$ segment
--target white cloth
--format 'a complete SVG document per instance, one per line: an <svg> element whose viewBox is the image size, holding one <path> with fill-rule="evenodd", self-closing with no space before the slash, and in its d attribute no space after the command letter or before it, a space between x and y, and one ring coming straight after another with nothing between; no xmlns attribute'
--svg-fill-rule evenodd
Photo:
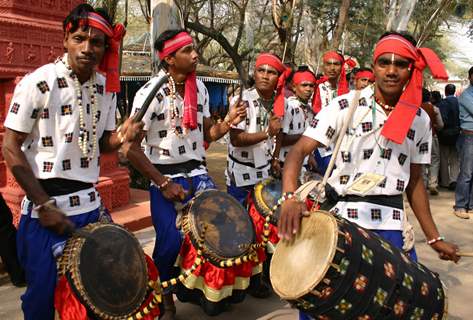
<svg viewBox="0 0 473 320"><path fill-rule="evenodd" d="M361 92L359 104L353 116L352 122L342 142L340 150L336 160L336 168L327 182L342 196L348 194L347 190L354 181L364 173L374 173L385 176L385 180L378 186L369 191L366 195L398 195L403 193L409 181L411 163L422 164L430 164L430 153L432 138L430 120L426 112L420 107L403 144L397 144L384 138L380 135L381 129L387 117L382 108L374 102L372 87L368 87ZM384 230L402 230L402 224L403 214L402 210L376 205L365 202L348 203L340 202L333 209L346 218L366 228ZM355 91L344 95L336 98L328 107L321 110L311 123L304 135L326 145L330 145L336 141ZM377 108L373 119L373 104Z"/></svg>
<svg viewBox="0 0 473 320"><path fill-rule="evenodd" d="M99 192L93 187L91 188L85 189L72 193L65 195L50 197L55 200L55 205L64 212L68 216L72 216L81 214L89 212L94 210L98 208L101 204L101 200ZM34 204L26 197L24 197L21 204L21 212L23 215L27 215L30 208L34 208ZM38 218L38 212L33 209L31 212L31 218Z"/></svg>
<svg viewBox="0 0 473 320"><path fill-rule="evenodd" d="M285 111L284 116L282 122L282 132L288 135L296 135L303 134L306 128L309 124L311 116L311 111L308 109L312 107L308 105L304 106L300 100L296 96L292 96L285 99ZM283 162L292 146L284 146L286 147L281 147L278 159ZM305 165L307 162L307 157L304 161Z"/></svg>
<svg viewBox="0 0 473 320"><path fill-rule="evenodd" d="M327 80L319 85L320 98L321 102L321 109L323 109L330 105L330 104L335 97L337 97L337 88L332 88L332 87L329 81ZM321 157L326 157L330 156L333 152L332 147L334 146L327 146L324 148L318 148L319 153Z"/></svg>
<svg viewBox="0 0 473 320"><path fill-rule="evenodd" d="M70 72L61 61L57 60L56 62L45 65L24 77L16 87L13 96L10 109L5 121L5 127L28 134L22 148L27 160L31 167L36 178L43 179L60 178L91 183L97 183L99 175L99 146L96 147L96 152L93 159L89 162L83 155L78 143L79 125L79 115L78 102L74 88L74 81L70 76ZM96 103L99 118L96 131L98 143L105 130L110 131L115 130L116 95L105 93L105 78L97 72L96 81L97 90ZM82 95L82 103L84 110L84 116L90 143L92 143L92 119L88 86L91 86L90 80L81 85Z"/></svg>
<svg viewBox="0 0 473 320"><path fill-rule="evenodd" d="M209 97L208 92L204 84L199 80L197 80L197 102L198 106L197 121L198 126L195 130L190 130L182 137L177 135L173 130L171 121L170 106L171 101L170 90L167 82L160 88L143 118L144 128L146 135L143 141L144 152L152 164L177 164L186 162L192 160L205 161L204 137L203 130L204 130L203 119L210 117L209 106ZM155 84L165 73L162 69L156 77L151 78L136 94L133 104L132 114L135 114L141 107ZM183 98L176 92L175 104L179 111L179 115L183 115ZM200 167L191 171L188 175L190 177L207 173L205 166L201 165ZM181 124L181 119L176 119L176 128L181 132L185 133ZM169 175L172 177L183 176L184 174Z"/></svg>
<svg viewBox="0 0 473 320"><path fill-rule="evenodd" d="M228 146L228 164L226 174L226 182L228 186L233 181L237 187L253 185L260 181L269 177L270 163L272 156L272 152L274 147L273 138L269 138L254 145L246 147L236 147L229 143ZM259 95L255 88L251 88L243 91L243 100L248 102L247 115L246 120L239 123L234 128L242 130L248 133L255 133L265 131L268 126L270 115L261 104ZM234 97L229 105L233 105L239 97ZM240 163L251 163L253 167L242 164ZM235 162L231 157L237 160Z"/></svg>

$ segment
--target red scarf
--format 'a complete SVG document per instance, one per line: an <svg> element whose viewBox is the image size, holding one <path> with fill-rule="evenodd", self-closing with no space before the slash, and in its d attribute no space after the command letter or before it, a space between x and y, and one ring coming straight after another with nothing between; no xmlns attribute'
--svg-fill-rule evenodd
<svg viewBox="0 0 473 320"><path fill-rule="evenodd" d="M371 81L374 82L375 80L374 75L372 71L364 70L362 71L360 71L355 74L355 79L357 80L363 78L368 78L370 82Z"/></svg>
<svg viewBox="0 0 473 320"><path fill-rule="evenodd" d="M187 75L185 82L184 108L183 111L183 120L182 124L185 128L192 129L197 128L197 82L195 70ZM179 33L175 36L169 40L165 41L164 45L163 50L158 52L159 56L161 60L175 52L180 49L188 45L193 43L193 38L186 32L184 31Z"/></svg>
<svg viewBox="0 0 473 320"><path fill-rule="evenodd" d="M396 35L390 35L381 39L377 44L374 53L374 63L382 54L389 53L393 53L414 61L412 75L410 79L394 109L389 116L381 132L384 137L398 144L402 144L410 128L418 110L422 102L423 77L422 73L426 66L430 68L432 76L437 79L448 80L448 76L443 64L435 53L431 49L425 48L417 48L402 36Z"/></svg>
<svg viewBox="0 0 473 320"><path fill-rule="evenodd" d="M99 66L99 71L105 74L106 78L106 92L120 92L119 67L119 55L120 43L126 32L125 27L121 24L117 24L112 27L107 20L97 13L89 11L87 19L80 20L79 25L82 26L87 25L103 32L108 38L108 47L102 60ZM70 22L66 27L66 32L70 31L72 25Z"/></svg>
<svg viewBox="0 0 473 320"><path fill-rule="evenodd" d="M345 94L349 92L349 86L348 82L346 78L346 67L347 65L352 68L356 66L356 62L350 58L345 60L343 56L335 51L327 51L323 56L323 61L324 63L330 60L337 60L342 64L341 71L338 81L337 88L337 96ZM315 97L312 104L314 113L317 114L321 109L322 104L320 97L320 90L318 86L317 87ZM329 79L325 76L320 79L317 82L318 85L328 80Z"/></svg>
<svg viewBox="0 0 473 320"><path fill-rule="evenodd" d="M262 65L268 65L274 68L278 71L279 75L278 82L276 88L276 94L273 107L273 113L277 116L282 117L284 114L284 90L286 79L290 74L292 69L286 68L279 58L272 54L268 53L262 53L256 58L255 69Z"/></svg>
<svg viewBox="0 0 473 320"><path fill-rule="evenodd" d="M299 71L294 74L292 82L296 85L301 84L299 83L305 82L316 83L316 79L313 73L309 71Z"/></svg>

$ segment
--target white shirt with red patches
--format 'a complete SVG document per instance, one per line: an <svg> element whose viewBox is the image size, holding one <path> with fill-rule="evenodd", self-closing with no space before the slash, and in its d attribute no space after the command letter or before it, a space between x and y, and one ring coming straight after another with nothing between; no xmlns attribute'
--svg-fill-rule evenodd
<svg viewBox="0 0 473 320"><path fill-rule="evenodd" d="M144 123L144 128L146 135L143 141L144 153L153 164L177 164L186 162L192 160L205 161L204 136L203 132L204 128L203 121L205 117L210 117L208 92L204 84L199 80L197 80L197 102L198 106L197 119L197 128L189 131L182 136L178 136L173 130L171 121L170 108L171 99L170 90L167 82L160 88L151 103L142 120ZM162 69L156 77L152 78L136 93L131 114L135 114L142 106L153 86L165 73ZM183 115L183 98L176 92L176 98L174 102L179 111L179 115ZM207 173L206 167L202 164L200 167L191 171L189 176L194 176ZM178 132L185 133L180 118L176 120L176 127ZM184 175L184 173L170 176L175 177Z"/></svg>
<svg viewBox="0 0 473 320"><path fill-rule="evenodd" d="M58 59L56 62L42 66L24 77L15 88L10 107L4 124L8 129L28 134L22 146L22 150L36 178L41 179L59 178L94 183L98 182L99 172L99 149L97 145L94 157L90 160L83 155L78 143L79 125L79 113L78 102L74 88L74 80L70 77L71 71ZM105 78L97 73L95 82L97 89L96 103L98 120L96 132L98 144L105 130L110 131L115 130L116 94L105 93ZM77 214L96 209L99 205L98 195L92 187L86 191L56 199L57 205L69 215ZM92 142L92 117L90 104L89 87L93 84L89 80L81 85L84 117L88 134L90 151Z"/></svg>
<svg viewBox="0 0 473 320"><path fill-rule="evenodd" d="M284 116L282 122L282 130L284 134L291 135L296 135L303 134L305 130L313 116L311 110L308 109L312 107L309 105L304 106L302 102L295 96L290 97L285 99L285 111ZM286 146L281 148L279 155L279 160L284 161L288 153L292 146ZM307 158L304 163L304 165L307 161Z"/></svg>
<svg viewBox="0 0 473 320"><path fill-rule="evenodd" d="M374 173L384 176L385 180L381 184L369 191L366 195L399 195L404 192L408 184L410 176L410 164L429 164L432 137L429 117L420 107L403 144L397 144L380 135L381 129L388 117L380 106L374 103L373 90L371 86L361 91L359 105L355 111L351 124L342 142L340 150L336 160L336 167L328 181L340 196L347 195L349 186L360 176L365 173ZM403 210L381 205L377 205L366 202L339 202L332 210L351 221L369 229L388 230L402 230ZM354 98L355 90L345 95L335 98L329 106L321 110L304 133L304 135L326 145L334 144L339 134L350 104ZM376 110L373 117L373 105Z"/></svg>
<svg viewBox="0 0 473 320"><path fill-rule="evenodd" d="M228 146L228 164L226 172L226 182L229 186L233 182L237 187L253 185L269 177L270 163L274 146L273 138L268 138L254 145L246 147L235 147L229 141ZM254 87L243 91L243 100L248 101L247 118L234 127L249 133L264 132L268 126L270 115L265 109L260 101L260 96ZM238 97L234 97L230 103L232 105L237 102Z"/></svg>

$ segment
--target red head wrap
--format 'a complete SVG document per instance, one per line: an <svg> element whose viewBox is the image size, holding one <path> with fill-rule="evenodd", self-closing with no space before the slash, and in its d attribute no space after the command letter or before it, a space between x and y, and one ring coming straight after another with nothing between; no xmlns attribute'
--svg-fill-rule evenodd
<svg viewBox="0 0 473 320"><path fill-rule="evenodd" d="M299 71L294 74L292 82L297 85L303 82L305 82L316 83L316 79L313 73L309 71Z"/></svg>
<svg viewBox="0 0 473 320"><path fill-rule="evenodd" d="M347 65L352 68L356 66L356 62L350 58L345 60L343 56L335 51L327 51L323 56L323 63L333 59L341 62L342 64L341 71L338 82L337 89L337 96L345 94L349 92L349 87L348 82L346 78L346 73L345 66ZM313 101L313 109L314 113L318 113L321 109L320 91L318 87L314 96ZM329 79L325 76L318 80L318 85L328 80Z"/></svg>
<svg viewBox="0 0 473 320"><path fill-rule="evenodd" d="M183 113L183 126L189 129L193 129L197 128L197 82L195 70L187 75L185 82L184 110ZM158 53L161 60L175 52L180 49L188 45L193 43L193 38L186 32L184 31L179 33L172 38L165 41L162 51L159 51Z"/></svg>
<svg viewBox="0 0 473 320"><path fill-rule="evenodd" d="M119 69L119 50L121 41L124 36L126 31L124 26L121 24L117 24L112 27L104 17L94 12L89 12L87 19L82 19L79 23L80 26L88 25L101 31L108 37L108 48L99 66L99 70L106 75L106 92L120 92ZM66 27L66 32L70 31L72 24L69 23Z"/></svg>
<svg viewBox="0 0 473 320"><path fill-rule="evenodd" d="M356 72L355 77L356 80L363 78L368 78L370 82L371 80L373 83L375 79L374 77L374 73L372 71L368 70L364 70Z"/></svg>
<svg viewBox="0 0 473 320"><path fill-rule="evenodd" d="M383 136L399 144L403 142L421 104L422 100L423 77L422 73L426 66L429 66L432 76L437 79L449 80L443 64L435 53L431 49L425 48L417 48L404 37L397 35L390 35L383 38L377 43L374 53L374 63L382 55L386 53L393 53L413 61L413 65L414 69L410 80L396 105L394 110L392 111L381 132Z"/></svg>
<svg viewBox="0 0 473 320"><path fill-rule="evenodd" d="M291 74L291 68L286 68L279 58L272 54L268 53L261 53L256 60L255 67L257 68L262 65L268 65L276 69L280 74L276 88L276 94L274 102L273 110L274 114L280 117L284 115L284 89L286 78Z"/></svg>

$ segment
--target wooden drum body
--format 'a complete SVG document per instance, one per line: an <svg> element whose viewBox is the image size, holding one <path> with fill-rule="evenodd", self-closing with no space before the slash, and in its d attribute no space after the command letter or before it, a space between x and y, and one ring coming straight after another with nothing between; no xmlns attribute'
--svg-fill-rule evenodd
<svg viewBox="0 0 473 320"><path fill-rule="evenodd" d="M447 304L443 286L437 275L424 266L410 260L405 254L373 232L362 228L346 220L318 210L302 220L300 232L292 242L280 242L276 248L271 262L270 275L274 290L280 297L291 302L295 307L317 319L358 319L362 320L377 319L446 319Z"/></svg>

